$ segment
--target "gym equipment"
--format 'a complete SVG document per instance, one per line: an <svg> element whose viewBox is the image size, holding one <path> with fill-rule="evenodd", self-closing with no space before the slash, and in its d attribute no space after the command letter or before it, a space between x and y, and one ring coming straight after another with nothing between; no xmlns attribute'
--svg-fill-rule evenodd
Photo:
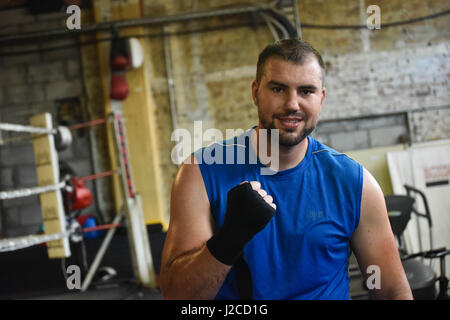
<svg viewBox="0 0 450 320"><path fill-rule="evenodd" d="M433 283L433 289L435 289L434 284L438 280L439 286L437 297L435 290L431 290L431 286L425 286L426 282L420 283L416 287L423 287L420 289L416 289L413 293L415 299L430 299L443 300L449 300L448 289L449 280L446 275L445 266L445 258L450 252L445 247L437 249L426 251L404 256L402 260L405 271L408 269L414 277L417 274L422 274L424 279L430 278L434 276L432 283ZM440 276L436 278L435 274L425 274L423 273L424 269L417 264L409 264L410 261L418 257L430 259L435 259L439 258L440 262Z"/></svg>
<svg viewBox="0 0 450 320"><path fill-rule="evenodd" d="M431 215L426 197L424 193L417 189L408 185L403 185L407 191L407 195L391 195L385 196L386 204L393 233L398 243L398 247L402 263L404 269L413 294L414 299L420 300L429 299L448 299L448 280L445 274L445 258L450 252L445 248L433 249L432 224L432 220ZM407 252L404 239L404 233L412 214L427 220L428 224L430 240L430 250L411 254ZM440 258L440 276L438 277L432 268L423 262L423 258L431 259ZM424 205L425 213L419 212L416 208L414 195L419 195ZM439 280L439 292L437 292L435 284Z"/></svg>
<svg viewBox="0 0 450 320"><path fill-rule="evenodd" d="M111 83L110 98L116 100L123 100L127 98L129 92L129 88L125 77L125 73L127 69L131 66L131 62L128 51L126 39L119 37L117 33L116 33L113 40L112 39L111 50L110 62L111 68Z"/></svg>

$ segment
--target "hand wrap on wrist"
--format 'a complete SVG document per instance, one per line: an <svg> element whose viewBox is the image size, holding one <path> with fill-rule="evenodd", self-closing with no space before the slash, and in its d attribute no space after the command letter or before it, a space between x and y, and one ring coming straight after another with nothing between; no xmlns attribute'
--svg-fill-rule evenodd
<svg viewBox="0 0 450 320"><path fill-rule="evenodd" d="M220 229L208 240L206 244L209 250L214 257L221 262L228 265L232 265L240 255L246 243L257 233L263 229L272 218L275 211L275 209L264 200L258 192L254 190L248 181L235 187L230 190L227 195L227 207L224 222Z"/></svg>

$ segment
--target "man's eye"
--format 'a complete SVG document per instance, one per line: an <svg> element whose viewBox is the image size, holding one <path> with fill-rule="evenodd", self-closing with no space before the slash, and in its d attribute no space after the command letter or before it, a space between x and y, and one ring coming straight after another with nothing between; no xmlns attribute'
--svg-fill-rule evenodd
<svg viewBox="0 0 450 320"><path fill-rule="evenodd" d="M313 93L312 91L308 90L301 90L301 94L304 95L309 95Z"/></svg>
<svg viewBox="0 0 450 320"><path fill-rule="evenodd" d="M276 93L280 93L283 92L283 88L279 87L274 87L273 86L272 91Z"/></svg>

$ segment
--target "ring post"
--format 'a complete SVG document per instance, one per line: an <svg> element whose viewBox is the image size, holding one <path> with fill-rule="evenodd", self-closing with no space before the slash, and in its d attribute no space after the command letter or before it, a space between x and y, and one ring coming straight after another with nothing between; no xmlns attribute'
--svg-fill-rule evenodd
<svg viewBox="0 0 450 320"><path fill-rule="evenodd" d="M58 156L55 147L54 135L50 134L37 136L33 138L33 142L34 156L36 167L38 182L39 186L51 185L59 182L59 169ZM66 233L65 216L62 197L60 190L53 191L40 194L40 200L44 226L45 234ZM68 237L61 239L47 242L48 254L50 259L71 257L70 245ZM52 130L52 119L50 113L45 113L30 117L30 125L40 127Z"/></svg>

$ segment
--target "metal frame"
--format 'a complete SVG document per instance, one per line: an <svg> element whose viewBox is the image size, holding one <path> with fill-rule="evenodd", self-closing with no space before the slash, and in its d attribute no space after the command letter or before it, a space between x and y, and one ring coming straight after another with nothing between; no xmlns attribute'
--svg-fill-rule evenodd
<svg viewBox="0 0 450 320"><path fill-rule="evenodd" d="M113 111L112 116L114 135L117 148L117 154L120 167L121 184L123 200L123 210L127 219L128 234L135 275L142 284L151 287L155 287L155 282L153 270L153 263L150 249L150 245L144 217L140 195L135 192L132 180L132 173L128 156L128 149L125 130L121 113L117 111Z"/></svg>

